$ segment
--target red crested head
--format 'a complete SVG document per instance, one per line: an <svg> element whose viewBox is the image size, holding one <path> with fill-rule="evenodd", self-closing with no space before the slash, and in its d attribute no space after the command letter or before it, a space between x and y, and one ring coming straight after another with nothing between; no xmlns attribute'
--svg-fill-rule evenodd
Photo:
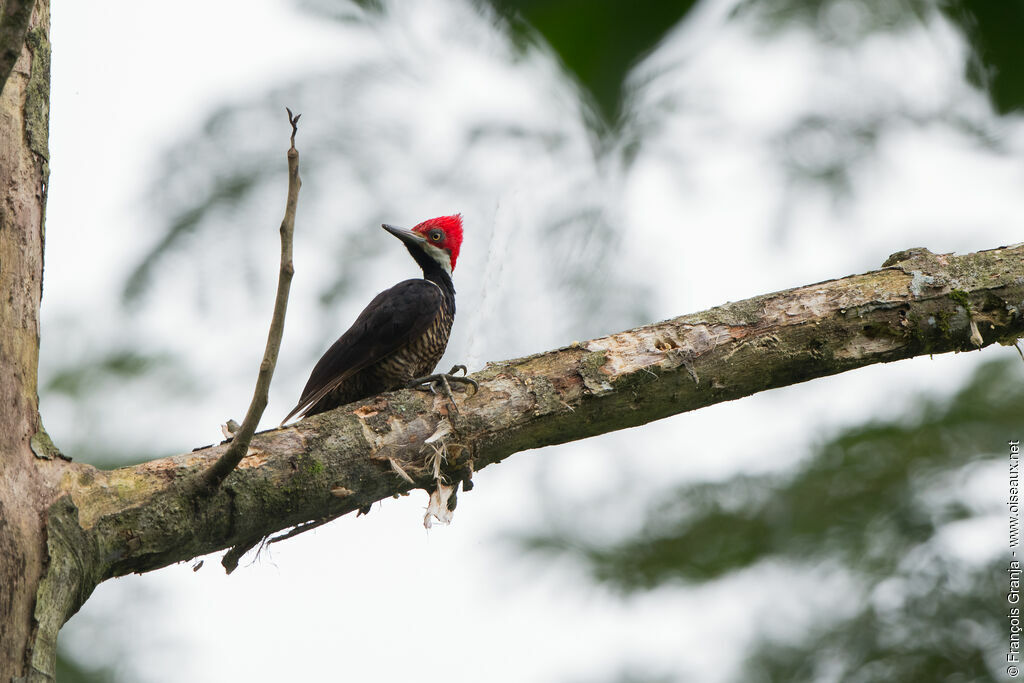
<svg viewBox="0 0 1024 683"><path fill-rule="evenodd" d="M454 270L460 250L463 236L462 219L461 214L437 217L424 221L412 228L412 232L420 234L427 240L426 244L446 252L450 258L450 269Z"/></svg>

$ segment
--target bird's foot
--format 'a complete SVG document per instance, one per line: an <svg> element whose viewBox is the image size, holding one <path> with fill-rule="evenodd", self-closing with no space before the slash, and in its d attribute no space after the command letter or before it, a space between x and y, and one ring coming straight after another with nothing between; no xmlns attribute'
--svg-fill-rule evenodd
<svg viewBox="0 0 1024 683"><path fill-rule="evenodd" d="M406 387L422 390L428 390L435 394L440 390L454 407L455 403L450 383L457 383L472 386L474 395L479 388L478 382L469 377L456 375L457 371L461 370L464 375L468 372L465 365L456 365L447 373L438 373L411 380Z"/></svg>

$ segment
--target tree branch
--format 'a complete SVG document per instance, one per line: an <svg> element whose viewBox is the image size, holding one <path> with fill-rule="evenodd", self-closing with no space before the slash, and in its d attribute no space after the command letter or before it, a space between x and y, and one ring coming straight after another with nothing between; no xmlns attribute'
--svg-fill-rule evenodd
<svg viewBox="0 0 1024 683"><path fill-rule="evenodd" d="M101 578L150 570L230 546L250 547L270 533L309 522L334 517L435 482L433 457L442 456L441 473L453 483L516 452L613 431L762 391L873 364L928 354L970 350L997 342L1009 344L1024 334L1024 245L957 256L912 249L890 257L881 270L765 295L524 358L492 364L474 375L481 387L473 396L458 396L458 412L448 412L447 400L414 391L391 392L256 435L250 450L221 488L199 506L181 484L231 448L223 444L106 473L72 462L78 476L65 476L62 487L74 503L76 522L92 540L94 575Z"/></svg>
<svg viewBox="0 0 1024 683"><path fill-rule="evenodd" d="M24 47L33 8L35 4L34 0L7 0L3 4L3 13L0 17L0 91L1 93Z"/></svg>
<svg viewBox="0 0 1024 683"><path fill-rule="evenodd" d="M245 456L257 426L267 405L270 384L276 364L283 333L291 281L294 271L292 259L294 226L298 195L301 183L298 171L299 158L295 143L298 121L302 114L293 115L290 109L286 108L292 130L290 139L291 145L287 153L289 180L285 214L280 226L281 246L281 255L278 286L273 314L263 359L261 363L252 400L242 424L234 434L230 446L202 475L203 482L211 489L217 488Z"/></svg>

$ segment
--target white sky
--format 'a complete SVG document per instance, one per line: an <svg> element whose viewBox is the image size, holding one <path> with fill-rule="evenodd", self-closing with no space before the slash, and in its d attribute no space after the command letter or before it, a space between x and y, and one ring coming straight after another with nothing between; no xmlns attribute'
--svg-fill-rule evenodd
<svg viewBox="0 0 1024 683"><path fill-rule="evenodd" d="M131 679L150 681L298 680L539 681L594 680L633 662L711 682L729 677L754 614L783 614L798 620L821 605L807 586L840 579L757 567L756 583L777 589L750 593L755 578L747 571L700 591L664 589L626 603L584 583L574 567L518 558L499 534L539 518L540 487L563 485L582 500L627 480L650 494L681 477L723 478L737 471L773 470L800 457L809 438L883 412L917 393L951 391L969 374L976 358L945 356L872 368L711 408L585 443L521 454L477 475L477 489L461 497L454 525L427 533L419 526L425 494L377 505L367 518L347 518L280 545L256 563L225 577L215 556L197 573L185 565L104 583L62 636L84 657L115 657ZM1018 241L1024 212L1020 163L981 155L944 129L909 130L885 142L853 205L840 213L813 197L788 215L787 238L780 244L771 233L781 186L758 138L816 97L852 100L850 83L870 83L883 100L902 84L916 83L921 92L899 94L922 105L960 96L969 108L984 106L947 80L961 48L954 36L938 28L912 41L877 40L862 51L821 63L806 40L794 35L770 46L753 43L740 29L717 27L722 3L709 5L706 33L681 32L654 60L689 59L663 88L686 88L723 106L730 116L666 116L622 182L620 262L653 284L651 307L659 319L770 291L878 267L893 250L924 245L935 251L970 251ZM482 111L511 90L524 118L544 119L544 98L557 98L560 84L515 74L493 80L501 50L469 40L431 52L447 34L447 3L434 2L404 25L412 52L397 50L393 34L361 33L295 13L279 1L144 3L122 0L96 5L53 1L52 173L48 211L42 363L71 342L47 340L47 326L77 315L118 324L113 296L158 222L144 197L163 151L198 127L215 106L374 51L414 62L418 51L455 60L454 79L426 93L473 102ZM191 446L214 441L226 399L247 395L256 360L234 359L218 377L216 359L246 343L243 335L192 321L187 297L174 301L165 293L134 320L142 335L192 334L211 341L194 356L213 395L172 416L140 410L146 397L111 397L128 421L175 424L175 437ZM482 301L480 282L495 290L519 285L519 267L535 267L536 254L518 244L488 262L486 243L467 244L455 282L471 303ZM496 226L511 229L537 212L537 182L527 178L481 200ZM507 347L487 336L486 311L460 305L462 345L479 362ZM628 529L644 501L608 498L609 514L594 522ZM58 444L73 425L60 402L43 395L43 415ZM313 288L299 283L294 295L298 330L312 318ZM278 378L276 416L306 378ZM266 323L262 310L249 305L243 328L262 331ZM428 147L451 132L443 120L431 119ZM904 74L887 86L888 65L897 49ZM302 111L310 119L331 117L332 111ZM991 358L1010 351L998 348L971 356ZM744 108L752 91L765 106ZM112 338L117 331L98 329L92 339ZM494 167L519 163L513 152ZM278 212L266 220L275 237Z"/></svg>

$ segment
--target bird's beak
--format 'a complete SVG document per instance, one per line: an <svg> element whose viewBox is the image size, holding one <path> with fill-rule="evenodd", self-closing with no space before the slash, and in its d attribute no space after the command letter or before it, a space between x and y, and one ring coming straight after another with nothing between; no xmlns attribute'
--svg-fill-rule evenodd
<svg viewBox="0 0 1024 683"><path fill-rule="evenodd" d="M387 224L382 224L382 228L401 240L405 243L413 245L418 245L425 244L427 240L425 237L412 231L400 228Z"/></svg>

